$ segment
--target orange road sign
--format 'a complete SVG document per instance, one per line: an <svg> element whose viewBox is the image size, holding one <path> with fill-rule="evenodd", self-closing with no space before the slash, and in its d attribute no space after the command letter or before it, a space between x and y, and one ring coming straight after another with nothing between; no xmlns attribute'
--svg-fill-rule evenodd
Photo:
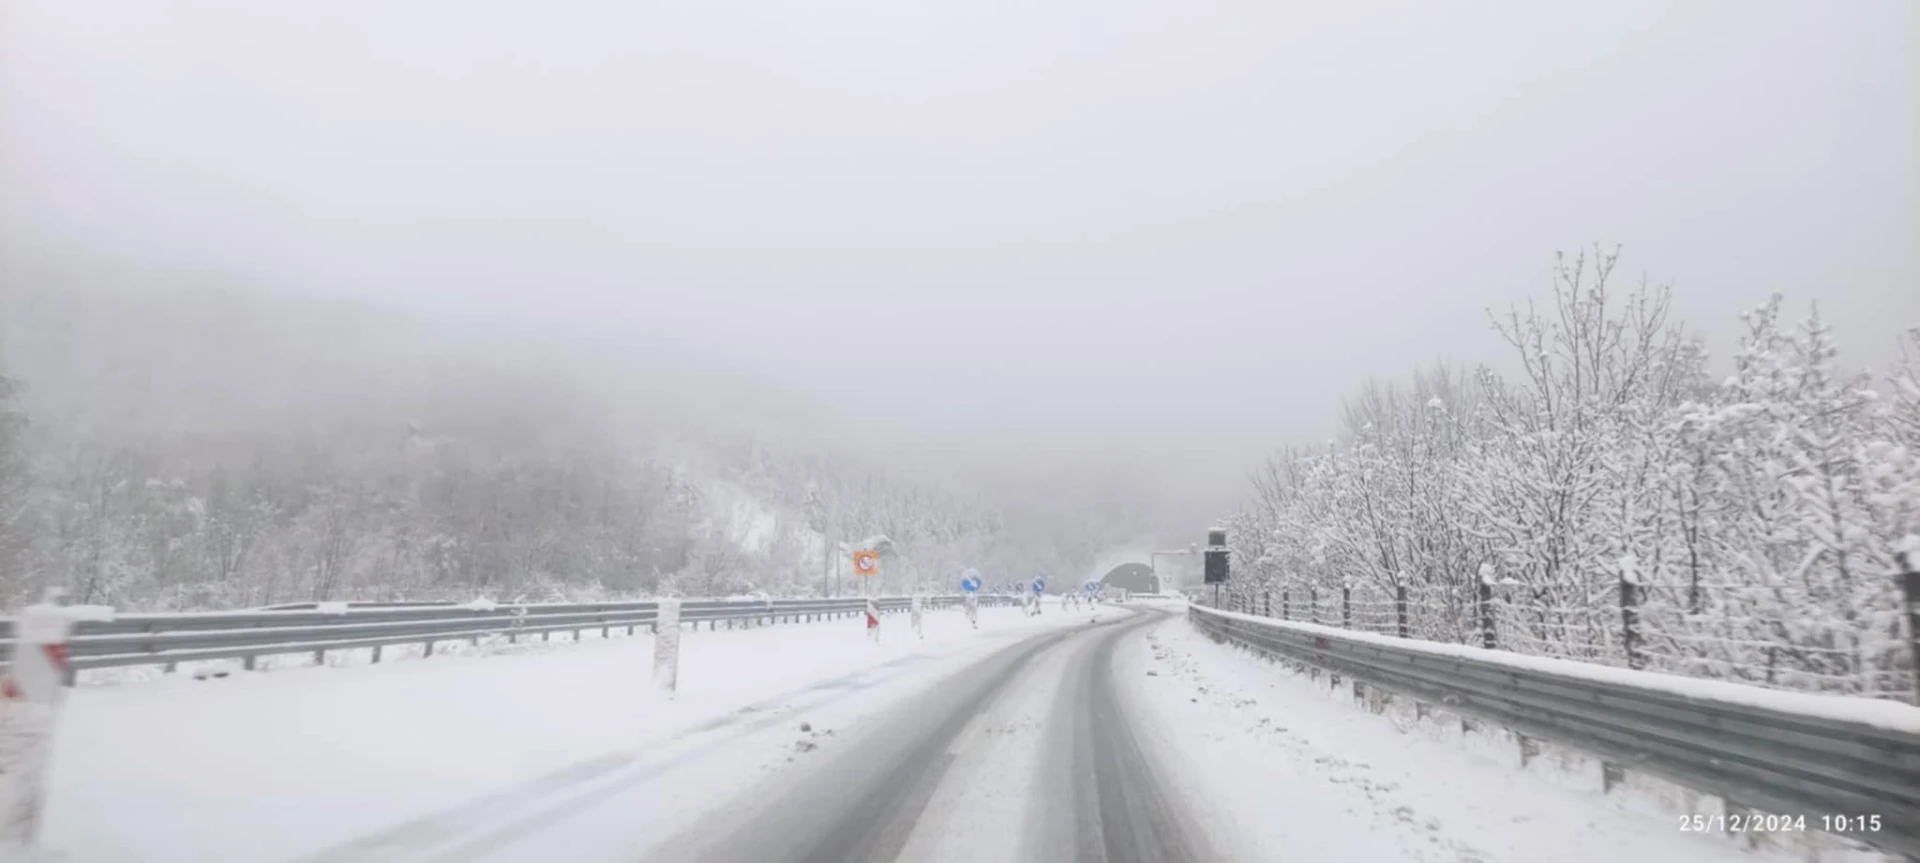
<svg viewBox="0 0 1920 863"><path fill-rule="evenodd" d="M854 552L853 559L855 574L863 577L876 575L878 571L878 552L871 550L863 550Z"/></svg>

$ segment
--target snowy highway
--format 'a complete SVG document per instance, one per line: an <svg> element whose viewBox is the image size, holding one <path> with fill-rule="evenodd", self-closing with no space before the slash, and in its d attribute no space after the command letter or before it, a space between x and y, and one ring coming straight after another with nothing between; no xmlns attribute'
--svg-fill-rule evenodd
<svg viewBox="0 0 1920 863"><path fill-rule="evenodd" d="M1000 650L872 723L816 768L769 787L638 859L668 861L829 863L975 861L1193 861L1217 859L1161 784L1132 732L1112 675L1115 645L1169 614L1159 610L1125 612L1114 609L1084 627L1046 634Z"/></svg>
<svg viewBox="0 0 1920 863"><path fill-rule="evenodd" d="M1677 832L1670 818L1537 769L1519 770L1489 740L1436 739L1328 695L1324 688L1194 631L1175 602L1069 609L1051 603L1040 617L989 608L976 631L957 613L930 613L924 640L890 617L878 645L844 622L687 634L680 694L664 700L646 682L649 636L549 645L370 666L290 668L202 682L183 677L82 687L60 738L46 844L62 861L226 861L307 863L789 861L800 863L1028 861L1249 861L1457 863L1755 861L1775 859L1720 837Z"/></svg>

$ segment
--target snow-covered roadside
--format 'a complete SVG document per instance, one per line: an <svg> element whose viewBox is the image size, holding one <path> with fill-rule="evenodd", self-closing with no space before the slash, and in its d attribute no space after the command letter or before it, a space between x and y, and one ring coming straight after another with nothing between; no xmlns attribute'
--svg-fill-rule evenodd
<svg viewBox="0 0 1920 863"><path fill-rule="evenodd" d="M1024 635L1068 622L1060 614L1028 618L1013 609L983 609L978 632L955 610L927 614L927 639L913 640L904 615L888 616L882 643L869 642L858 620L684 636L679 696L663 700L650 685L651 637L613 639L527 654L459 657L351 668L292 669L202 682L184 678L75 690L60 731L44 843L74 860L267 861L309 853L612 753L633 750L761 701L869 669L911 678L948 656L992 649Z"/></svg>
<svg viewBox="0 0 1920 863"><path fill-rule="evenodd" d="M1412 863L1713 863L1783 863L1792 857L1748 849L1724 836L1680 832L1677 819L1633 810L1622 799L1571 786L1539 770L1518 770L1489 748L1402 730L1394 720L1331 696L1328 687L1236 647L1214 643L1178 618L1127 644L1116 657L1115 672L1138 713L1142 744L1153 748L1182 796L1232 860L1405 861Z"/></svg>

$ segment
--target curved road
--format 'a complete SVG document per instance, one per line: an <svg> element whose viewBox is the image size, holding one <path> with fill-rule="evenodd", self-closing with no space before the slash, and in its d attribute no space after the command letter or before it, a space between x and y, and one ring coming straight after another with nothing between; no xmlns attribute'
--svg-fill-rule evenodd
<svg viewBox="0 0 1920 863"><path fill-rule="evenodd" d="M647 863L696 860L711 863L941 863L948 861L1087 861L1091 863L1192 863L1214 859L1160 783L1150 756L1140 748L1114 684L1112 659L1117 644L1169 615L1160 610L1108 608L1099 622L1039 636L1003 649L850 733L849 742L824 761L759 787L741 790L739 801L636 859Z"/></svg>

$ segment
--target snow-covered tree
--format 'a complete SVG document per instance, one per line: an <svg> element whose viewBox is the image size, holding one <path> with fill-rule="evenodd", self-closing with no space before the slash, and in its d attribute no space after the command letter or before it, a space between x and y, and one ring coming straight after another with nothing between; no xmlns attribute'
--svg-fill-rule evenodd
<svg viewBox="0 0 1920 863"><path fill-rule="evenodd" d="M1497 316L1493 328L1515 352L1519 374L1423 372L1406 385L1370 381L1344 406L1344 435L1326 446L1280 452L1252 477L1250 502L1234 521L1243 560L1258 562L1247 585L1282 591L1295 618L1467 643L1479 642L1481 581L1488 580L1499 645L1511 649L1807 690L1905 698L1913 670L1900 636L1895 575L1903 548L1920 549L1920 457L1920 335L1882 382L1842 368L1830 330L1816 314L1795 328L1782 323L1779 297L1748 313L1731 375L1716 386L1700 342L1671 319L1669 288L1616 289L1617 252L1559 260L1550 305Z"/></svg>

